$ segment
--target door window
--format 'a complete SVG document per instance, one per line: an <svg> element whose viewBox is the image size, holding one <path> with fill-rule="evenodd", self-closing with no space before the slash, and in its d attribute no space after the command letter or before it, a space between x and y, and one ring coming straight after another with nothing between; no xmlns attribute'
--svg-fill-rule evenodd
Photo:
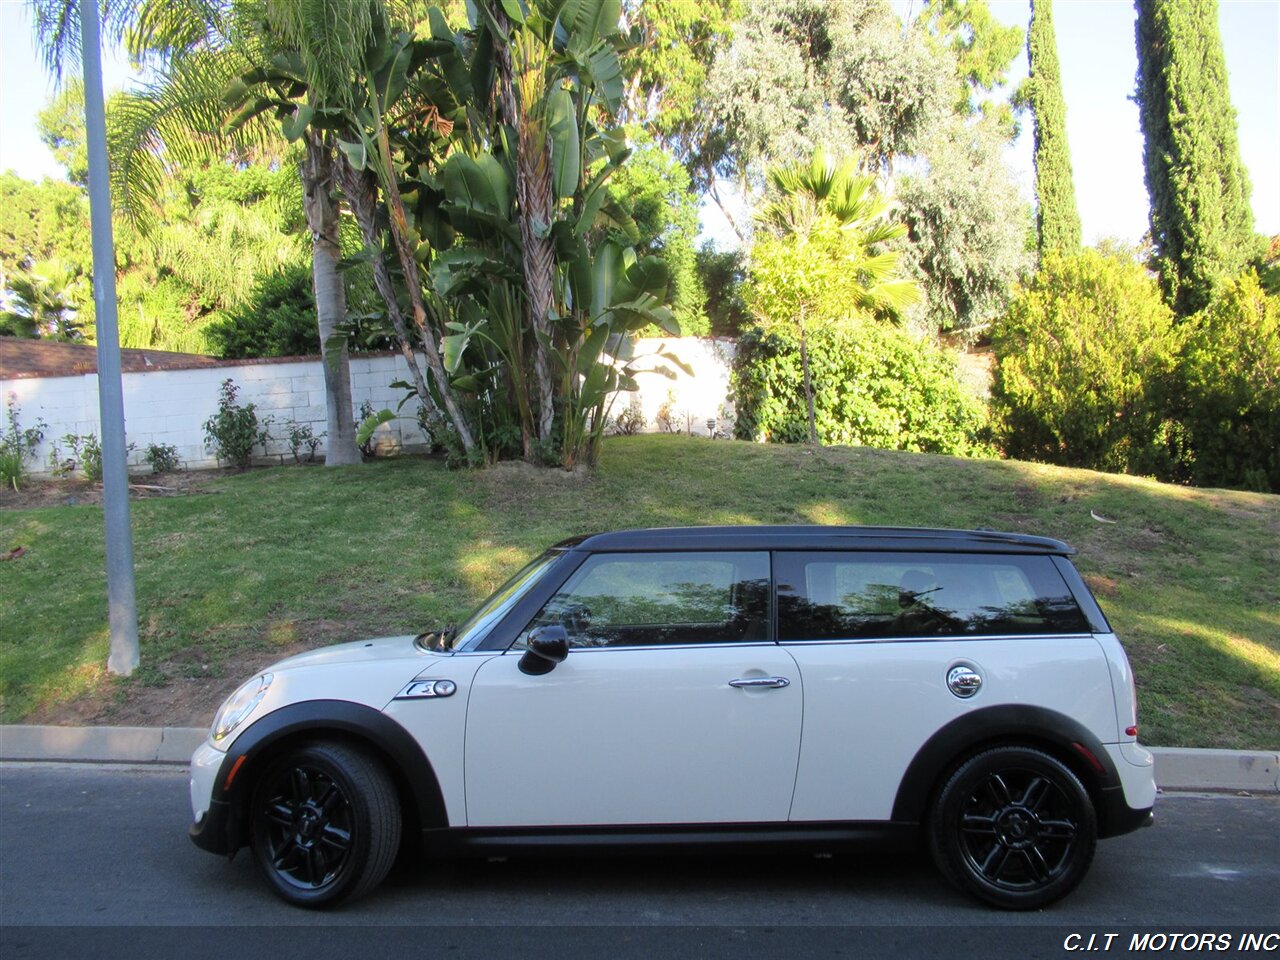
<svg viewBox="0 0 1280 960"><path fill-rule="evenodd" d="M779 639L784 641L1087 633L1087 622L1050 557L1028 555L882 553L778 553Z"/></svg>
<svg viewBox="0 0 1280 960"><path fill-rule="evenodd" d="M564 626L571 646L641 646L759 641L769 640L770 555L763 552L702 552L694 553L651 553L597 554L587 559L545 606L517 641L517 646L527 642L528 633L539 626L557 624Z"/></svg>

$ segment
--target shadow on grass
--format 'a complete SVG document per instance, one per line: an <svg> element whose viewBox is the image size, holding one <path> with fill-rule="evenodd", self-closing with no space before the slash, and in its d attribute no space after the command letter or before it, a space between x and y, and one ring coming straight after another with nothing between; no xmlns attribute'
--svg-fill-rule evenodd
<svg viewBox="0 0 1280 960"><path fill-rule="evenodd" d="M654 435L611 439L600 468L590 477L511 464L480 472L451 472L437 462L407 458L333 470L265 469L216 480L212 495L139 502L133 511L145 682L98 681L105 720L120 699L167 695L187 680L207 712L249 671L296 650L344 640L417 631L463 619L474 605L538 552L567 536L625 527L773 523L806 523L1001 528L1062 538L1082 549L1077 565L1109 593L1100 599L1131 652L1143 689L1143 729L1158 742L1261 747L1274 738L1280 706L1280 621L1265 600L1280 601L1276 540L1259 534L1280 525L1280 497L1173 487L1144 480L1014 462L979 461L853 448L782 447ZM82 638L104 634L101 514L95 507L0 512L0 542L22 542L29 554L0 570L0 664L4 664L4 719L16 720L74 690L81 696L100 655L85 648Z"/></svg>

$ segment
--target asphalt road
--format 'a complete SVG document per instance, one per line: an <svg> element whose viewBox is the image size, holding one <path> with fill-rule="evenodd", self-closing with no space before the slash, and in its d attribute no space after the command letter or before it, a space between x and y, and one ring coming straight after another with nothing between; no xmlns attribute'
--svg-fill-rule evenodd
<svg viewBox="0 0 1280 960"><path fill-rule="evenodd" d="M1105 952L1098 938L1093 952L1121 956L1132 932L1167 933L1192 930L1231 935L1238 947L1240 930L1280 931L1280 798L1161 796L1155 827L1101 843L1092 871L1078 890L1046 911L1011 913L989 910L945 885L924 854L843 854L828 858L786 857L539 859L409 865L370 896L333 912L316 913L290 908L269 894L245 851L231 863L196 849L185 836L189 818L185 772L174 768L0 763L0 955L9 960L40 956L141 958L382 956L523 957L894 956L981 956L1066 957L1065 937L1120 932ZM1258 954L1280 957L1280 933ZM1235 955L1216 940L1215 956Z"/></svg>

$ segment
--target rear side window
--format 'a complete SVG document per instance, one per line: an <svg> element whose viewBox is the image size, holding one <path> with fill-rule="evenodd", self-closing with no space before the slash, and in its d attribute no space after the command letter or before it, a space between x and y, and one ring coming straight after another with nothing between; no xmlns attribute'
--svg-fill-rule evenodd
<svg viewBox="0 0 1280 960"><path fill-rule="evenodd" d="M1090 627L1050 556L1027 555L816 552L775 554L778 597L779 640L792 641L1082 633Z"/></svg>
<svg viewBox="0 0 1280 960"><path fill-rule="evenodd" d="M770 556L764 552L664 553L597 554L587 559L545 606L516 643L525 644L530 630L555 623L564 626L571 646L640 646L762 641L768 639Z"/></svg>

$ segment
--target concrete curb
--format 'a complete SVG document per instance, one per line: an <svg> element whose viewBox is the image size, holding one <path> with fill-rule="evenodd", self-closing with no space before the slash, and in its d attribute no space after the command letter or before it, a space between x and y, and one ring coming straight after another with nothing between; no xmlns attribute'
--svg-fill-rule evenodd
<svg viewBox="0 0 1280 960"><path fill-rule="evenodd" d="M1280 793L1280 755L1272 752L1181 748L1149 748L1155 759L1155 776L1158 787L1165 790L1219 790L1255 793Z"/></svg>
<svg viewBox="0 0 1280 960"><path fill-rule="evenodd" d="M77 727L18 725L1 725L0 730L0 761L41 761L186 764L195 748L207 737L207 728L165 727ZM1155 779L1163 791L1221 791L1280 794L1280 754L1272 752L1179 748L1150 748L1155 758Z"/></svg>
<svg viewBox="0 0 1280 960"><path fill-rule="evenodd" d="M161 727L77 727L22 725L0 725L0 760L73 761L136 763L188 763L192 753L208 734L208 728Z"/></svg>

